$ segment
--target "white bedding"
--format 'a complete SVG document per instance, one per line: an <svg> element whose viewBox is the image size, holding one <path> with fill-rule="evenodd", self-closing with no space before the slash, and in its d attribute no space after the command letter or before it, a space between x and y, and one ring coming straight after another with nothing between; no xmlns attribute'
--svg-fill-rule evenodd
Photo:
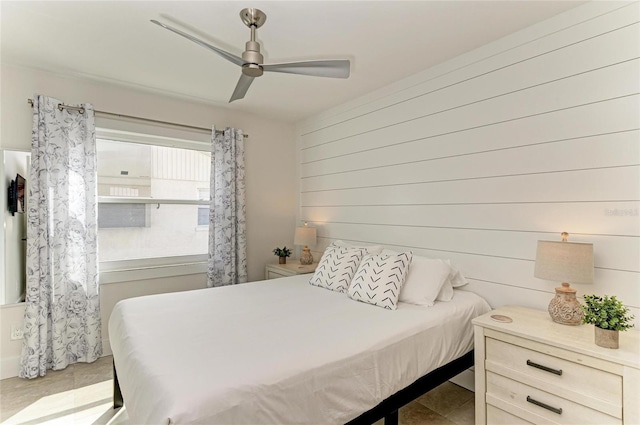
<svg viewBox="0 0 640 425"><path fill-rule="evenodd" d="M327 424L348 422L425 374L468 352L473 346L472 319L491 309L485 301L473 293L456 290L452 300L427 307L402 303L393 311L351 300L344 294L308 285L309 276L302 275L292 277L225 287L136 298L123 301L116 305L109 322L110 339L120 384L129 417L132 424L223 424L290 423Z"/></svg>

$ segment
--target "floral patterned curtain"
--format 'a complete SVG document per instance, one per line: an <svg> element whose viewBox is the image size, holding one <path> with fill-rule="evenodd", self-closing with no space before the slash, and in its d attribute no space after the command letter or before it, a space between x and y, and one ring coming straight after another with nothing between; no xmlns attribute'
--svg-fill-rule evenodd
<svg viewBox="0 0 640 425"><path fill-rule="evenodd" d="M244 148L244 139L242 130L226 128L223 134L216 134L215 127L212 132L211 202L210 207L208 281L208 287L214 287L247 282L246 247L245 189Z"/></svg>
<svg viewBox="0 0 640 425"><path fill-rule="evenodd" d="M23 348L19 376L25 378L43 377L48 369L60 370L73 363L95 361L102 353L102 345L98 287L97 244L97 170L94 114L93 108L90 104L74 105L83 108L85 112L58 108L59 100L43 96L34 96L30 182L27 215L27 288Z"/></svg>

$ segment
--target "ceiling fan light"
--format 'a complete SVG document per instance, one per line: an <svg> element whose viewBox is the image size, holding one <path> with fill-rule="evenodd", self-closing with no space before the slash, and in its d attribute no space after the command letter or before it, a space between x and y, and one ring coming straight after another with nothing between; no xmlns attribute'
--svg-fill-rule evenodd
<svg viewBox="0 0 640 425"><path fill-rule="evenodd" d="M242 73L247 76L252 77L258 77L263 75L263 69L260 65L252 63L248 63L248 64L242 66Z"/></svg>

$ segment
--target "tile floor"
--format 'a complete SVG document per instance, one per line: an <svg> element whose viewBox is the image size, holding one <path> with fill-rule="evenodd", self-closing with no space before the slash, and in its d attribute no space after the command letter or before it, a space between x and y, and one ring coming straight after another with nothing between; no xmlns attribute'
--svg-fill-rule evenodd
<svg viewBox="0 0 640 425"><path fill-rule="evenodd" d="M126 414L126 409L113 410L111 406L112 386L112 356L106 356L91 364L77 363L60 372L49 371L47 376L33 380L11 378L0 381L0 424L5 425L68 424L81 425L139 425L130 423ZM474 410L473 393L447 381L432 391L418 398L400 410L400 424L405 425L439 424L454 425L469 425L474 423ZM380 425L384 422L380 421L375 425Z"/></svg>

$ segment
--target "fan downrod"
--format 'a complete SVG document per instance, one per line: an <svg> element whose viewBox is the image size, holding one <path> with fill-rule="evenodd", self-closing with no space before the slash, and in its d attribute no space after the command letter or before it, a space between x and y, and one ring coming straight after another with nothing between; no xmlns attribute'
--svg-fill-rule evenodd
<svg viewBox="0 0 640 425"><path fill-rule="evenodd" d="M267 17L265 13L260 10L256 8L246 8L240 11L240 17L242 21L247 27L252 28L250 27L260 28L265 22Z"/></svg>

